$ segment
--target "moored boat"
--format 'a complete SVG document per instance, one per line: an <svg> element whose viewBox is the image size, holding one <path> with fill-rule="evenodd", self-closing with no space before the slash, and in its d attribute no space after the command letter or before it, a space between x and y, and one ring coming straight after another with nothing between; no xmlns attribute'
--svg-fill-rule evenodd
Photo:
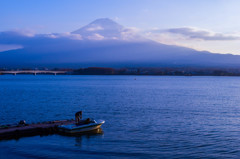
<svg viewBox="0 0 240 159"><path fill-rule="evenodd" d="M69 133L73 134L74 133L79 133L91 131L95 130L100 128L103 123L104 125L105 121L103 120L99 120L89 119L91 120L87 123L84 122L87 120L83 120L78 124L74 124L62 125L58 126L60 132Z"/></svg>

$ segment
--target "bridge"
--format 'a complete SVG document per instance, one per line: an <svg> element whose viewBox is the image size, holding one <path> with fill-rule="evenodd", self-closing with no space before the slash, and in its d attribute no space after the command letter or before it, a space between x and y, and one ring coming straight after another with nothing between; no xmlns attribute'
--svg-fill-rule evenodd
<svg viewBox="0 0 240 159"><path fill-rule="evenodd" d="M60 74L65 74L69 71L58 71L42 70L18 70L14 71L0 71L0 74L14 74L12 75L21 74L31 74L35 75L40 74L51 74L55 75Z"/></svg>

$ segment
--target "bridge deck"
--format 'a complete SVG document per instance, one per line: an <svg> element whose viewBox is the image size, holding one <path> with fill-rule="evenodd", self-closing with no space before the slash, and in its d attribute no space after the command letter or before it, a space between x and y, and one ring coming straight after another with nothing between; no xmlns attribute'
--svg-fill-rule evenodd
<svg viewBox="0 0 240 159"><path fill-rule="evenodd" d="M34 75L39 74L56 74L54 75L59 74L64 74L68 72L66 71L58 71L44 70L14 70L12 71L0 71L0 74L15 74L13 75L20 74L36 74Z"/></svg>

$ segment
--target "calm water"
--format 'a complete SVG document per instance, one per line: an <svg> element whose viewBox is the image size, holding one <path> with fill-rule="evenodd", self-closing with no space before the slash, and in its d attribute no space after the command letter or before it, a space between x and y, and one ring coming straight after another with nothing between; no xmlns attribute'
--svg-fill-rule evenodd
<svg viewBox="0 0 240 159"><path fill-rule="evenodd" d="M79 110L83 110L83 116L106 120L106 122L102 127L104 133L96 135L85 135L76 137L72 137L56 135L28 137L15 140L0 141L0 158L108 158L240 158L240 77L183 77L139 76L63 76L39 75L35 76L27 75L5 75L0 77L0 124L4 124L15 123L23 118L27 123L59 119L69 119L74 118L74 113Z"/></svg>

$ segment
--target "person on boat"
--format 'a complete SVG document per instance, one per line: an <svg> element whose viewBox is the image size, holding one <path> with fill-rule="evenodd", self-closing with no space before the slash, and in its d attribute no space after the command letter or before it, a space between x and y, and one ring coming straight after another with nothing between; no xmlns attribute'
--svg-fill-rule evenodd
<svg viewBox="0 0 240 159"><path fill-rule="evenodd" d="M81 119L82 119L82 111L78 111L80 112L75 113L75 120L77 124L79 124Z"/></svg>

